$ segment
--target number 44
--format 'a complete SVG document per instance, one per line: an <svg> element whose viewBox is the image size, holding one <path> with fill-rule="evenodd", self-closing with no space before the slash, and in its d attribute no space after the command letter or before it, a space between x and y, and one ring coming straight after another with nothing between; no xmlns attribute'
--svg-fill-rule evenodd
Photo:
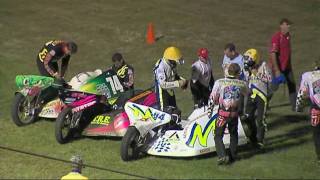
<svg viewBox="0 0 320 180"><path fill-rule="evenodd" d="M117 76L115 75L111 77L107 77L106 80L107 83L108 81L112 89L113 93L113 94L117 94L117 91L123 92L123 90L124 92L123 87L120 82Z"/></svg>

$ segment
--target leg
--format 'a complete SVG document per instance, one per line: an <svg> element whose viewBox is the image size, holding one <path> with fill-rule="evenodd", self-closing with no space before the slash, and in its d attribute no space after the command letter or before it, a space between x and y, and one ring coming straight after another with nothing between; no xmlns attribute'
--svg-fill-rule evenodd
<svg viewBox="0 0 320 180"><path fill-rule="evenodd" d="M190 88L193 98L195 108L199 107L200 106L201 94L201 90L199 85L200 85L199 81L196 81L194 84L191 80L190 84Z"/></svg>
<svg viewBox="0 0 320 180"><path fill-rule="evenodd" d="M266 126L265 121L266 105L267 103L260 97L258 96L254 99L256 99L257 113L256 124L257 122L257 139L258 143L262 145L262 147L264 143L265 129Z"/></svg>
<svg viewBox="0 0 320 180"><path fill-rule="evenodd" d="M296 84L294 79L293 72L292 70L288 70L284 72L284 74L286 78L289 94L289 98L291 106L292 106L292 110L295 110L296 100L297 93L296 92Z"/></svg>
<svg viewBox="0 0 320 180"><path fill-rule="evenodd" d="M238 137L238 117L236 118L230 118L228 123L228 128L230 135L230 148L231 156L231 160L235 160L237 156Z"/></svg>
<svg viewBox="0 0 320 180"><path fill-rule="evenodd" d="M167 96L168 102L167 106L170 106L177 107L176 102L175 94L173 92L171 95L169 92Z"/></svg>
<svg viewBox="0 0 320 180"><path fill-rule="evenodd" d="M210 92L211 94L209 87L207 87L203 86L203 88L202 92L204 92L202 94L203 98L202 96L203 100L203 105L207 105L209 100Z"/></svg>
<svg viewBox="0 0 320 180"><path fill-rule="evenodd" d="M313 127L313 135L315 147L316 154L317 156L317 160L320 161L320 124L317 124L319 125Z"/></svg>
<svg viewBox="0 0 320 180"><path fill-rule="evenodd" d="M226 156L225 147L223 141L224 132L226 127L226 122L224 118L225 117L218 116L217 120L216 121L216 127L214 133L215 134L214 138L216 149L217 154L219 159L224 158Z"/></svg>
<svg viewBox="0 0 320 180"><path fill-rule="evenodd" d="M157 103L160 110L164 110L165 107L168 106L169 102L169 95L167 91L162 89L159 84L156 84L156 91Z"/></svg>
<svg viewBox="0 0 320 180"><path fill-rule="evenodd" d="M244 123L246 123L248 127L250 134L247 135L249 138L252 144L256 144L257 143L257 139L256 137L257 133L257 129L254 118L256 109L257 107L253 99L249 97L247 103L246 110L246 114L247 118L244 121Z"/></svg>
<svg viewBox="0 0 320 180"><path fill-rule="evenodd" d="M310 109L311 119L311 123L313 130L313 135L315 147L315 151L316 151L317 158L320 164L320 110L316 109L317 108L312 108Z"/></svg>

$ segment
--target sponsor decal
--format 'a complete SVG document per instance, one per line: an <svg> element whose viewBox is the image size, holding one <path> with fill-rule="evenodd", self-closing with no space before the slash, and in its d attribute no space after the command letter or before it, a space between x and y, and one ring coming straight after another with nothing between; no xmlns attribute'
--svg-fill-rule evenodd
<svg viewBox="0 0 320 180"><path fill-rule="evenodd" d="M191 147L194 147L194 145L197 139L198 139L199 144L204 147L207 147L207 141L210 133L212 130L212 134L214 133L215 125L215 120L216 120L218 115L217 114L212 117L211 118L208 122L203 130L202 129L201 125L200 125L196 123L193 126L191 130L191 132L187 141L186 144L187 145Z"/></svg>
<svg viewBox="0 0 320 180"><path fill-rule="evenodd" d="M53 114L54 112L54 110L50 108L46 108L48 109L43 109L41 112L42 116L43 115Z"/></svg>
<svg viewBox="0 0 320 180"><path fill-rule="evenodd" d="M159 141L158 142L156 146L155 145L155 150L158 152L168 152L170 149L171 142L170 144L169 139L163 138Z"/></svg>
<svg viewBox="0 0 320 180"><path fill-rule="evenodd" d="M129 106L130 109L134 111L133 112L134 116L139 117L141 117L141 120L145 121L149 119L152 121L156 121L158 119L162 121L164 120L165 114L160 112L153 111L151 108L147 108L146 111L144 111L139 107L136 105L134 103L132 107Z"/></svg>
<svg viewBox="0 0 320 180"><path fill-rule="evenodd" d="M88 107L92 106L97 102L93 101L91 102L90 102L86 104L76 107L72 109L72 112L78 112Z"/></svg>
<svg viewBox="0 0 320 180"><path fill-rule="evenodd" d="M210 148L204 148L206 149L201 149L200 152L200 154L202 154L210 152Z"/></svg>
<svg viewBox="0 0 320 180"><path fill-rule="evenodd" d="M71 97L76 98L83 98L87 97L87 95L83 93L77 92L73 92L71 95Z"/></svg>
<svg viewBox="0 0 320 180"><path fill-rule="evenodd" d="M92 124L109 124L111 119L111 118L112 117L108 116L99 115L95 117L91 123Z"/></svg>

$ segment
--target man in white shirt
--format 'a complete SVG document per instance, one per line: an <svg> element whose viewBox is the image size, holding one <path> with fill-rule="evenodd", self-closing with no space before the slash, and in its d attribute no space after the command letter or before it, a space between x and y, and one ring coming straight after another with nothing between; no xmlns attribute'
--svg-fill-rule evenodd
<svg viewBox="0 0 320 180"><path fill-rule="evenodd" d="M244 76L243 73L244 63L243 56L236 51L236 48L234 44L232 43L227 43L224 49L224 56L223 60L222 67L224 71L226 70L228 65L232 63L235 63L239 65L241 69L241 73L240 78L241 80Z"/></svg>

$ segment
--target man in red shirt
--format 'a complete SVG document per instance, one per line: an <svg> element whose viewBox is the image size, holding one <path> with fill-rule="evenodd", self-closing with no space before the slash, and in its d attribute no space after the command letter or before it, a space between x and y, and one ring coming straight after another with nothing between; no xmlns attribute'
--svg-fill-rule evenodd
<svg viewBox="0 0 320 180"><path fill-rule="evenodd" d="M280 20L280 31L277 32L272 36L270 49L269 54L270 52L270 63L273 73L274 77L272 85L272 90L275 91L278 89L280 83L284 83L286 81L288 87L289 93L289 99L292 106L293 111L295 107L296 93L296 86L293 74L291 63L291 54L290 35L289 30L291 23L288 19L284 18Z"/></svg>

